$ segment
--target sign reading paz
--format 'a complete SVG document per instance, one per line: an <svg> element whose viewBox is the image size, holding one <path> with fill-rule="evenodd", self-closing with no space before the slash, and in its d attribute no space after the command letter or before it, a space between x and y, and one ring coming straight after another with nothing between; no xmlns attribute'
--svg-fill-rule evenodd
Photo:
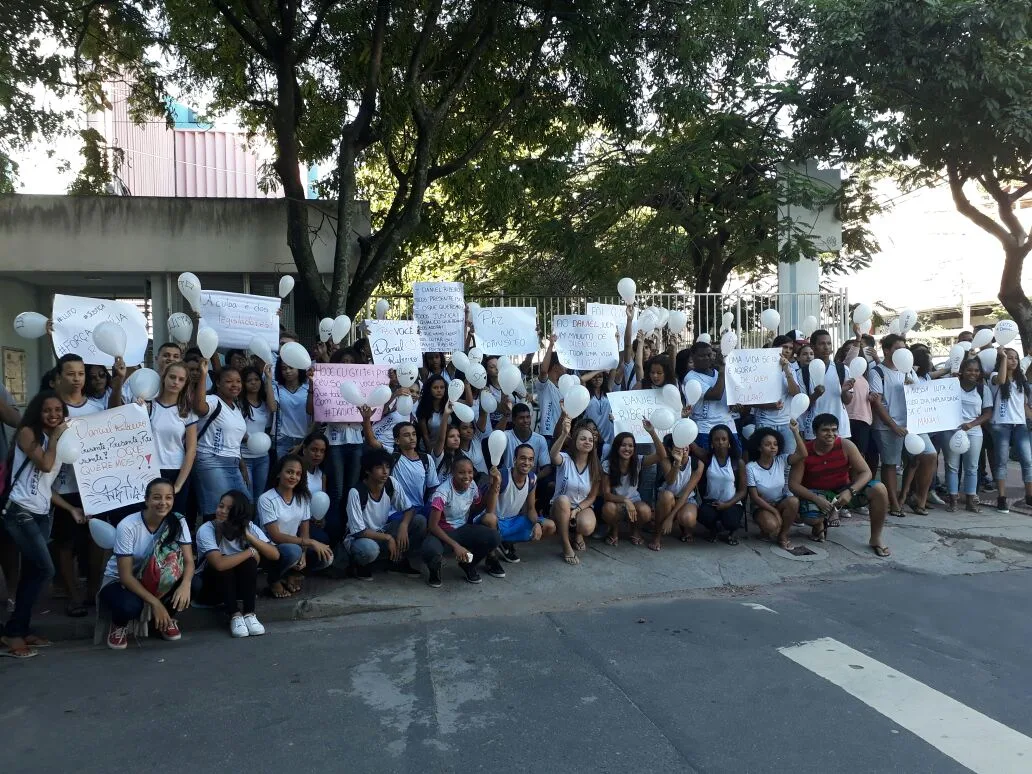
<svg viewBox="0 0 1032 774"><path fill-rule="evenodd" d="M475 316L473 320L476 344L484 353L496 355L524 355L537 352L539 347L536 329L536 310L532 307L528 308L514 307L496 307L494 308L483 308Z"/></svg>
<svg viewBox="0 0 1032 774"><path fill-rule="evenodd" d="M418 323L423 352L448 352L465 349L465 317L464 284L459 282L413 282L414 317Z"/></svg>
<svg viewBox="0 0 1032 774"><path fill-rule="evenodd" d="M80 456L73 466L78 484L84 512L88 515L97 515L120 507L143 503L147 483L161 475L155 461L155 445L146 407L134 403L86 416L69 420L69 431L80 441L82 449Z"/></svg>
<svg viewBox="0 0 1032 774"><path fill-rule="evenodd" d="M246 349L254 337L262 337L273 351L279 351L279 312L281 300L277 298L219 291L202 291L200 297L200 311L202 323L211 328L218 334L219 347Z"/></svg>
<svg viewBox="0 0 1032 774"><path fill-rule="evenodd" d="M71 353L81 356L86 364L102 365L110 368L114 363L114 358L98 350L93 341L93 330L102 322L112 322L120 326L126 334L126 350L124 359L127 366L139 365L143 362L148 345L147 321L136 305L117 301L55 294L53 305L53 346L58 357Z"/></svg>
<svg viewBox="0 0 1032 774"><path fill-rule="evenodd" d="M961 388L958 378L945 378L929 381L919 381L912 384L904 385L904 389L907 411L907 431L918 434L956 430L961 424Z"/></svg>
<svg viewBox="0 0 1032 774"><path fill-rule="evenodd" d="M732 350L727 357L725 367L725 386L728 405L757 405L775 403L783 399L783 386L780 362L781 352L780 348L767 348L763 349L740 349Z"/></svg>
<svg viewBox="0 0 1032 774"><path fill-rule="evenodd" d="M552 329L557 338L556 350L562 365L569 369L593 371L594 370L611 370L619 364L619 354L614 323L610 321L582 315L565 315L552 317Z"/></svg>
<svg viewBox="0 0 1032 774"><path fill-rule="evenodd" d="M313 380L314 396L313 400L315 421L335 423L352 422L363 422L358 408L349 403L341 396L340 385L347 381L354 382L363 395L368 396L375 387L388 384L390 367L386 366L349 364L332 364L316 363ZM376 408L371 421L377 421L382 417L383 408Z"/></svg>
<svg viewBox="0 0 1032 774"><path fill-rule="evenodd" d="M368 338L374 363L378 365L395 366L404 363L414 363L422 366L422 355L421 342L416 321L366 320L365 324L368 331Z"/></svg>
<svg viewBox="0 0 1032 774"><path fill-rule="evenodd" d="M608 394L611 410L613 416L615 433L630 432L634 434L636 443L652 443L651 435L644 429L642 418L649 418L659 404L660 391L648 389L612 392Z"/></svg>

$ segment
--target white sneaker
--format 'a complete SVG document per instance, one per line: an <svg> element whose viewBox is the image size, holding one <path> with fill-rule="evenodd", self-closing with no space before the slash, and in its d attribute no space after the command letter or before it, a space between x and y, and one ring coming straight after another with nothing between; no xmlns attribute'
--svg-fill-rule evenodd
<svg viewBox="0 0 1032 774"><path fill-rule="evenodd" d="M243 617L239 615L236 615L231 618L230 627L231 637L238 638L248 637L250 633L247 625L246 625Z"/></svg>
<svg viewBox="0 0 1032 774"><path fill-rule="evenodd" d="M259 621L254 613L243 615L243 620L246 627L247 631L250 636L260 636L266 633L266 629Z"/></svg>

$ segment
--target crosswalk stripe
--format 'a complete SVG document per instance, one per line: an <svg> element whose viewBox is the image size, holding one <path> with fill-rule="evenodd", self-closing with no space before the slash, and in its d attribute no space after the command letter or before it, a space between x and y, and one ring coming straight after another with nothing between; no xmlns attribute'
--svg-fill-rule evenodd
<svg viewBox="0 0 1032 774"><path fill-rule="evenodd" d="M1026 774L1032 770L1032 739L974 710L946 695L832 638L821 639L780 648L779 652L798 664L839 687L969 769L980 774Z"/></svg>

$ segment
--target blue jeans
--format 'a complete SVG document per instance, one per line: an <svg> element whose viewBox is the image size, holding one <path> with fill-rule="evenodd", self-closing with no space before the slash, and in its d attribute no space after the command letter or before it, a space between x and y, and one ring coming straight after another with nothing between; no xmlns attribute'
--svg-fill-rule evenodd
<svg viewBox="0 0 1032 774"><path fill-rule="evenodd" d="M963 493L967 495L976 495L978 482L977 470L979 458L982 447L983 435L967 432L970 445L969 450L962 455L956 453L950 448L948 438L942 446L945 463L947 492L952 495L960 494L960 486L961 470L963 474Z"/></svg>
<svg viewBox="0 0 1032 774"><path fill-rule="evenodd" d="M250 493L252 503L256 503L261 494L266 491L269 472L270 462L268 454L264 454L260 456L252 458L246 457L241 457L248 472L250 486L246 493Z"/></svg>
<svg viewBox="0 0 1032 774"><path fill-rule="evenodd" d="M291 450L298 446L302 443L303 438L299 437L285 436L276 437L276 449L277 459L281 459L289 454Z"/></svg>
<svg viewBox="0 0 1032 774"><path fill-rule="evenodd" d="M382 555L387 556L386 545L369 538L358 537L353 539L349 538L346 544L351 561L358 565L363 566L370 564ZM426 534L426 519L421 515L414 513L408 527L409 548L408 552L409 556L413 556L419 552ZM401 514L396 514L396 519L393 515L382 531L396 538L402 521Z"/></svg>
<svg viewBox="0 0 1032 774"><path fill-rule="evenodd" d="M281 581L286 574L300 561L303 550L300 545L292 543L284 543L276 545L279 552L279 559L274 561L263 560L263 564L267 569L268 581L270 585ZM314 551L308 550L306 560L306 568L311 571L316 571L324 569L329 566L332 562L324 562L317 557Z"/></svg>
<svg viewBox="0 0 1032 774"><path fill-rule="evenodd" d="M359 479L361 459L364 448L363 444L345 444L330 447L328 457L327 472L328 476L327 493L330 497L330 508L326 516L326 529L333 541L330 545L337 545L343 539L345 532L345 517L346 493L356 486Z"/></svg>
<svg viewBox="0 0 1032 774"><path fill-rule="evenodd" d="M212 516L215 512L219 501L224 494L232 490L238 490L249 496L251 491L245 484L239 465L239 458L218 456L198 455L193 470L194 480L197 487L197 499L201 517Z"/></svg>
<svg viewBox="0 0 1032 774"><path fill-rule="evenodd" d="M1014 444L1021 467L1023 484L1032 483L1032 445L1026 424L1006 425L991 424L991 430L993 443L996 455L996 468L994 472L996 481L1006 480L1010 453L1010 444Z"/></svg>
<svg viewBox="0 0 1032 774"><path fill-rule="evenodd" d="M133 592L129 590L118 581L114 581L102 587L99 595L102 604L108 608L113 626L125 627L129 622L140 618L146 604L143 599ZM170 616L174 619L178 613L172 607L171 600L177 586L167 593L161 600Z"/></svg>
<svg viewBox="0 0 1032 774"><path fill-rule="evenodd" d="M52 522L50 513L36 515L14 502L9 502L2 518L3 527L16 545L21 556L21 571L19 583L15 595L15 609L3 630L6 637L14 638L28 636L32 608L42 590L54 575L55 570L48 548Z"/></svg>

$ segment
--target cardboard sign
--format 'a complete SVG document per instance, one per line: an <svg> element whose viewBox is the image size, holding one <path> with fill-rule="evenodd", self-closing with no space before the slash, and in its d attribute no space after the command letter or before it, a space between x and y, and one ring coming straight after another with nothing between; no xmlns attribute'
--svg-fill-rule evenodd
<svg viewBox="0 0 1032 774"><path fill-rule="evenodd" d="M217 333L220 348L246 349L253 338L260 337L266 341L273 353L279 350L279 311L282 301L278 298L219 291L202 291L200 297L200 311L202 324L213 329Z"/></svg>
<svg viewBox="0 0 1032 774"><path fill-rule="evenodd" d="M69 432L74 433L82 445L81 454L73 466L77 481L84 511L88 515L96 515L125 506L143 503L147 484L161 475L156 463L154 439L147 410L143 405L132 404L69 420Z"/></svg>
<svg viewBox="0 0 1032 774"><path fill-rule="evenodd" d="M957 430L961 423L961 386L958 378L943 378L905 384L904 389L907 411L907 431L919 434Z"/></svg>
<svg viewBox="0 0 1032 774"><path fill-rule="evenodd" d="M419 325L422 352L450 352L465 349L465 315L464 284L457 282L413 282L414 316Z"/></svg>
<svg viewBox="0 0 1032 774"><path fill-rule="evenodd" d="M602 370L611 370L619 364L619 353L616 336L616 327L611 321L583 315L566 315L552 317L552 329L557 338L556 351L563 366L569 369L585 371Z"/></svg>
<svg viewBox="0 0 1032 774"><path fill-rule="evenodd" d="M636 443L651 444L653 439L643 427L642 419L650 418L653 412L658 406L663 405L660 401L661 391L650 389L608 392L609 401L614 421L614 431L617 435L622 432L630 432L634 434Z"/></svg>
<svg viewBox="0 0 1032 774"><path fill-rule="evenodd" d="M476 344L485 354L500 355L524 355L537 352L539 348L539 341L536 328L536 310L532 307L527 308L513 307L497 307L493 308L483 308L473 318Z"/></svg>
<svg viewBox="0 0 1032 774"><path fill-rule="evenodd" d="M100 322L109 321L121 326L126 335L126 351L124 359L127 366L141 365L143 361L149 344L146 318L134 304L116 301L56 294L54 298L52 315L53 327L53 346L58 357L71 353L80 355L86 364L102 365L109 368L114 365L114 358L98 350L93 341L92 332Z"/></svg>
<svg viewBox="0 0 1032 774"><path fill-rule="evenodd" d="M757 405L775 403L783 399L783 390L782 373L780 363L781 351L780 347L759 349L737 349L730 352L725 361L725 386L728 405Z"/></svg>
<svg viewBox="0 0 1032 774"><path fill-rule="evenodd" d="M316 422L342 423L349 422L363 422L357 407L344 400L340 392L340 385L347 381L354 382L362 394L366 396L377 386L388 384L390 367L386 366L349 364L334 364L316 363L314 367L313 385L314 395L314 417ZM372 417L373 422L381 419L383 408L376 408Z"/></svg>
<svg viewBox="0 0 1032 774"><path fill-rule="evenodd" d="M620 347L623 347L627 319L625 306L620 305L591 302L586 305L586 315L612 322L616 327L620 336ZM638 309L635 307L632 326L632 342L638 331Z"/></svg>
<svg viewBox="0 0 1032 774"><path fill-rule="evenodd" d="M422 347L416 321L366 320L365 324L368 332L368 337L374 363L378 365L394 366L409 362L422 366Z"/></svg>

